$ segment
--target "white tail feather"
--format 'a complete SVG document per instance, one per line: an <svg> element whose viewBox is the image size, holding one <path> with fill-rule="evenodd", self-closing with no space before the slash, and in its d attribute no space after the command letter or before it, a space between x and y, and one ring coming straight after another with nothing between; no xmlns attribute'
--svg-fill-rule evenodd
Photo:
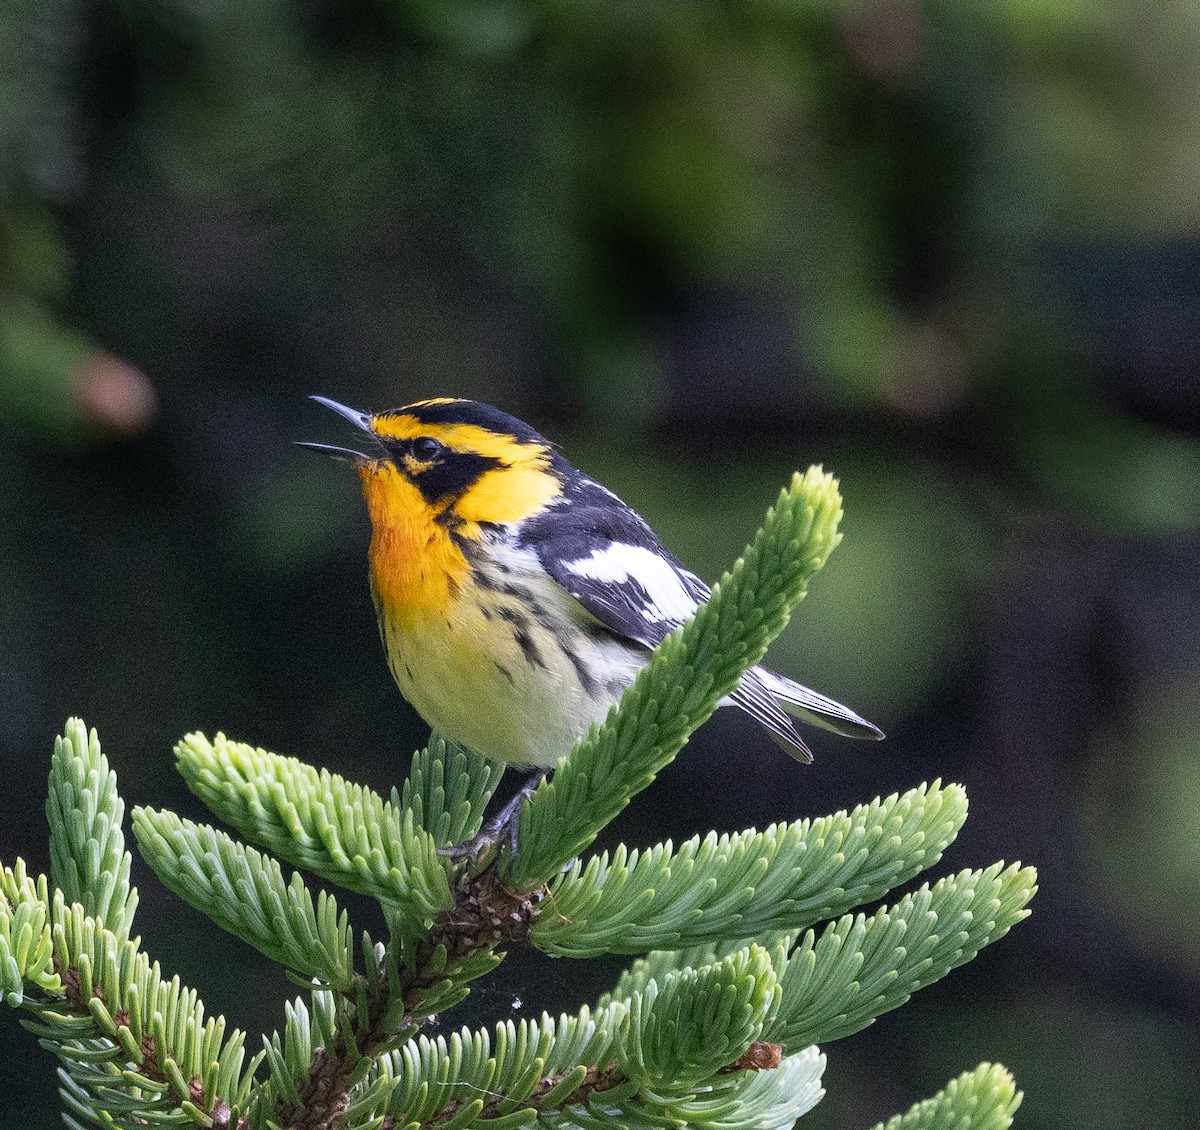
<svg viewBox="0 0 1200 1130"><path fill-rule="evenodd" d="M880 740L885 736L880 729L846 706L765 668L756 668L762 682L788 713L801 718L807 722L846 737Z"/></svg>

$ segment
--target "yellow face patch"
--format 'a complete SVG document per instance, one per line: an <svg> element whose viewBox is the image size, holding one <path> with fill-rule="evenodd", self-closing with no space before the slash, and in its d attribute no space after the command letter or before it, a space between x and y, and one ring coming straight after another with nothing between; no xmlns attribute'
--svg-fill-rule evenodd
<svg viewBox="0 0 1200 1130"><path fill-rule="evenodd" d="M453 512L466 523L508 523L520 521L536 513L561 493L561 481L550 471L551 451L542 444L518 441L511 436L471 423L429 423L405 412L372 417L371 426L374 433L384 439L399 440L430 437L448 449L448 459L466 452L499 461L502 465L484 472L453 504ZM415 475L427 466L406 455L402 459L405 471ZM428 401L423 404L450 403L454 401Z"/></svg>
<svg viewBox="0 0 1200 1130"><path fill-rule="evenodd" d="M456 514L467 522L511 523L520 521L538 512L561 493L561 484L558 477L544 469L549 460L547 455L542 461L499 468L486 472L458 501L454 508Z"/></svg>

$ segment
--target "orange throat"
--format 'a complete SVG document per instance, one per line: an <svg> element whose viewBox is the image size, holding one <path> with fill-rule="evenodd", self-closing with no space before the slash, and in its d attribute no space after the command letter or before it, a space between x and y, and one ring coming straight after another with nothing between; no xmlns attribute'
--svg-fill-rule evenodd
<svg viewBox="0 0 1200 1130"><path fill-rule="evenodd" d="M410 627L430 617L445 617L459 585L469 572L469 564L445 527L436 521L435 512L425 501L419 490L392 465L382 461L363 464L359 469L372 526L369 556L373 583L380 614L399 626Z"/></svg>

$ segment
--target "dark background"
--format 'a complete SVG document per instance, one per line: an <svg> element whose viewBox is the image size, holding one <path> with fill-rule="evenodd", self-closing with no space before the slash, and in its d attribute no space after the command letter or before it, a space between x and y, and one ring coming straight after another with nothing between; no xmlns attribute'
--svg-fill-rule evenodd
<svg viewBox="0 0 1200 1130"><path fill-rule="evenodd" d="M825 813L939 776L968 786L973 815L939 872L1016 857L1041 868L1033 917L978 960L829 1053L828 1095L805 1125L865 1128L986 1058L1008 1064L1027 1093L1018 1123L1029 1130L1186 1126L1197 1108L1200 1053L1200 227L1200 16L1186 6L1047 1L781 0L755 3L535 0L7 1L0 20L0 855L49 865L42 805L51 739L73 712L97 727L128 801L200 813L172 770L171 746L188 730L224 731L387 789L427 732L389 681L365 583L366 522L353 475L290 444L344 435L306 393L378 410L437 393L485 398L530 421L648 517L672 548L709 580L729 565L792 470L820 460L842 478L845 540L772 655L772 665L854 705L889 732L882 746L816 735L817 764L797 767L742 718L721 712L609 836L638 843ZM253 1034L280 1024L288 983L160 887L138 863L141 934L152 953ZM471 1020L571 1007L601 991L615 967L514 957L475 999ZM0 1031L0 1124L38 1129L58 1125L52 1063L9 1015Z"/></svg>

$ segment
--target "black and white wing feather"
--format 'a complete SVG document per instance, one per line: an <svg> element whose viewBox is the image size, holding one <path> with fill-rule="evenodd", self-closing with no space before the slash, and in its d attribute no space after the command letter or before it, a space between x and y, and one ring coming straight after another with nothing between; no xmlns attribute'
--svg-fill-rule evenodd
<svg viewBox="0 0 1200 1130"><path fill-rule="evenodd" d="M606 629L649 650L687 620L710 595L709 587L674 558L640 516L599 484L582 476L568 485L570 505L554 506L523 526L521 544L535 552L545 571ZM797 760L811 761L811 752L796 731L790 713L846 736L880 738L883 733L850 709L760 666L748 670L729 699L761 724L781 747Z"/></svg>
<svg viewBox="0 0 1200 1130"><path fill-rule="evenodd" d="M708 589L673 559L644 520L604 488L587 480L574 484L570 506L556 506L526 523L521 532L521 543L536 553L542 567L609 631L651 649L694 613L700 601L708 597Z"/></svg>

